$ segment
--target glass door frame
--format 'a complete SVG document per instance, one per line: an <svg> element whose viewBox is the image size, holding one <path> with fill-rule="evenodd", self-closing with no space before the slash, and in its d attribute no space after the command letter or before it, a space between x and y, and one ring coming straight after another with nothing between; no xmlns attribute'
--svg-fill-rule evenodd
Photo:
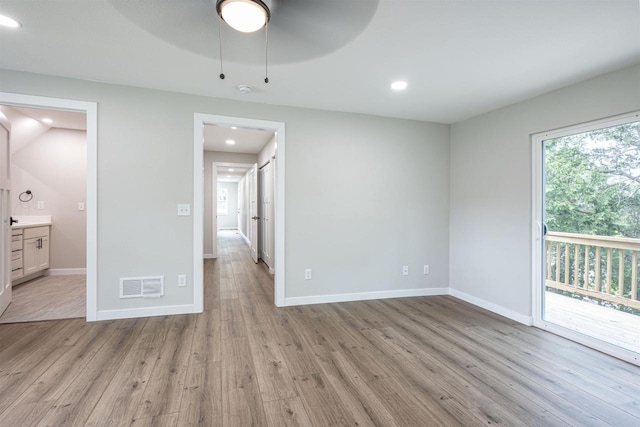
<svg viewBox="0 0 640 427"><path fill-rule="evenodd" d="M532 208L531 235L532 257L532 301L533 325L539 328L634 364L640 366L640 354L631 351L545 320L543 315L544 311L545 272L545 240L543 234L545 200L544 201L545 165L544 141L555 138L577 134L636 121L640 120L640 111L632 112L553 130L534 134L531 137L532 161Z"/></svg>

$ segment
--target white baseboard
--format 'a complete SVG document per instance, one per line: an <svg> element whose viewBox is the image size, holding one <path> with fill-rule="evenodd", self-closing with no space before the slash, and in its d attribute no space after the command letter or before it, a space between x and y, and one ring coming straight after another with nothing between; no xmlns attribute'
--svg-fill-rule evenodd
<svg viewBox="0 0 640 427"><path fill-rule="evenodd" d="M86 268L68 268L64 269L51 269L45 270L44 275L47 276L71 275L86 275Z"/></svg>
<svg viewBox="0 0 640 427"><path fill-rule="evenodd" d="M238 230L238 228L236 227L221 227L217 229L220 230L227 231L232 230Z"/></svg>
<svg viewBox="0 0 640 427"><path fill-rule="evenodd" d="M173 315L199 313L203 311L197 311L194 304L190 304L188 305L149 307L128 309L114 310L97 310L96 321L149 317L158 316Z"/></svg>
<svg viewBox="0 0 640 427"><path fill-rule="evenodd" d="M474 305L510 319L528 326L533 326L533 317L524 315L496 304L490 302L465 293L451 288L449 288L449 294L454 297Z"/></svg>
<svg viewBox="0 0 640 427"><path fill-rule="evenodd" d="M204 254L203 257L205 259L215 259L216 257L212 254Z"/></svg>
<svg viewBox="0 0 640 427"><path fill-rule="evenodd" d="M423 296L446 295L450 294L448 288L420 288L416 289L393 290L342 294L324 295L301 297L291 297L285 298L285 306L308 305L315 304L356 301L409 297Z"/></svg>
<svg viewBox="0 0 640 427"><path fill-rule="evenodd" d="M242 231L238 230L238 232L241 236L245 242L248 246L251 246L251 244L250 240L246 237Z"/></svg>

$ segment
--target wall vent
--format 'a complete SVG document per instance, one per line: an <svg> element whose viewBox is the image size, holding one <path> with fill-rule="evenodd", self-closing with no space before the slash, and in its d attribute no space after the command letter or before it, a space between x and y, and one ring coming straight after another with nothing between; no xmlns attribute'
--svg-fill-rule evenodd
<svg viewBox="0 0 640 427"><path fill-rule="evenodd" d="M164 295L164 276L158 276L156 277L122 278L120 280L120 298L136 298L143 297L147 298L160 297Z"/></svg>

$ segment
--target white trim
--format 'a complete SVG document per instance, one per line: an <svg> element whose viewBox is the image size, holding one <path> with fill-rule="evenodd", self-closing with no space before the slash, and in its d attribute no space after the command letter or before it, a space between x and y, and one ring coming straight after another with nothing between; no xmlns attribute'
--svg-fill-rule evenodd
<svg viewBox="0 0 640 427"><path fill-rule="evenodd" d="M97 103L64 99L0 92L0 103L9 105L77 111L86 113L87 137L86 146L87 150L86 195L86 261L87 265L86 296L86 321L97 321L98 301L97 294L98 278L97 239L98 241L97 194L98 190L97 185L97 146L98 142L97 125Z"/></svg>
<svg viewBox="0 0 640 427"><path fill-rule="evenodd" d="M218 228L218 230L225 231L229 231L238 230L238 228L236 227L220 227L222 228Z"/></svg>
<svg viewBox="0 0 640 427"><path fill-rule="evenodd" d="M250 240L247 237L241 230L238 230L240 235L248 246L252 245L251 244Z"/></svg>
<svg viewBox="0 0 640 427"><path fill-rule="evenodd" d="M203 294L203 223L204 219L203 202L204 167L203 158L203 125L208 124L214 124L226 126L235 126L247 128L257 128L274 130L276 137L276 187L275 210L276 221L275 228L275 259L276 267L274 283L274 302L277 307L285 306L285 149L285 122L279 122L199 113L194 113L194 227L193 246L194 266L194 300L202 312Z"/></svg>
<svg viewBox="0 0 640 427"><path fill-rule="evenodd" d="M533 326L533 318L530 316L523 315L507 308L457 290L450 288L449 291L449 295L474 305L505 317L528 326Z"/></svg>
<svg viewBox="0 0 640 427"><path fill-rule="evenodd" d="M301 297L291 297L285 298L285 306L292 306L317 304L368 300L413 297L426 296L449 295L449 288L418 288L416 289L411 289L367 292L340 294L321 295Z"/></svg>
<svg viewBox="0 0 640 427"><path fill-rule="evenodd" d="M159 316L200 313L195 305L191 304L189 305L161 306L155 307L141 307L128 309L108 310L99 310L97 313L97 320L101 321L106 320L137 318Z"/></svg>
<svg viewBox="0 0 640 427"><path fill-rule="evenodd" d="M51 276L74 275L85 275L86 273L86 268L67 268L63 269L49 269L45 271L44 275L47 276Z"/></svg>
<svg viewBox="0 0 640 427"><path fill-rule="evenodd" d="M544 221L543 169L544 165L543 150L543 141L560 137L582 133L601 128L614 126L640 119L640 111L632 112L531 135L532 170L531 205L531 256L532 268L531 281L533 325L539 328L637 365L640 364L639 354L595 338L543 320L543 307L544 249L544 239L542 239L542 225Z"/></svg>
<svg viewBox="0 0 640 427"><path fill-rule="evenodd" d="M194 134L193 171L194 175L193 186L194 190L193 199L193 291L193 297L195 312L201 313L204 309L204 288L203 284L204 278L203 270L204 266L204 187L204 138L203 129L205 117L197 112L194 116Z"/></svg>
<svg viewBox="0 0 640 427"><path fill-rule="evenodd" d="M204 254L203 257L205 259L215 259L216 257L212 254Z"/></svg>
<svg viewBox="0 0 640 427"><path fill-rule="evenodd" d="M211 217L211 232L212 250L213 258L218 258L218 241L217 237L218 227L217 199L217 162L212 162L212 179L211 186L212 184L211 205ZM203 174L204 172L204 162L203 164Z"/></svg>

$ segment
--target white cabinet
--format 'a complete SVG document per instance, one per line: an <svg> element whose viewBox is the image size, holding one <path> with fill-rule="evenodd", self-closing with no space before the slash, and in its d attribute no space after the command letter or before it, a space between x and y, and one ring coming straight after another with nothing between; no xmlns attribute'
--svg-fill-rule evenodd
<svg viewBox="0 0 640 427"><path fill-rule="evenodd" d="M12 230L12 250L14 247L14 243L13 239L15 238L15 249L12 253L12 278L19 282L31 279L31 277L26 277L49 268L49 250L50 226L39 226L37 227L24 228L20 230Z"/></svg>
<svg viewBox="0 0 640 427"><path fill-rule="evenodd" d="M48 225L43 227L36 227L24 229L23 258L23 268L25 276L49 268L49 229Z"/></svg>
<svg viewBox="0 0 640 427"><path fill-rule="evenodd" d="M12 229L11 244L11 269L12 271L11 276L12 280L20 278L23 276L23 233L22 229Z"/></svg>

